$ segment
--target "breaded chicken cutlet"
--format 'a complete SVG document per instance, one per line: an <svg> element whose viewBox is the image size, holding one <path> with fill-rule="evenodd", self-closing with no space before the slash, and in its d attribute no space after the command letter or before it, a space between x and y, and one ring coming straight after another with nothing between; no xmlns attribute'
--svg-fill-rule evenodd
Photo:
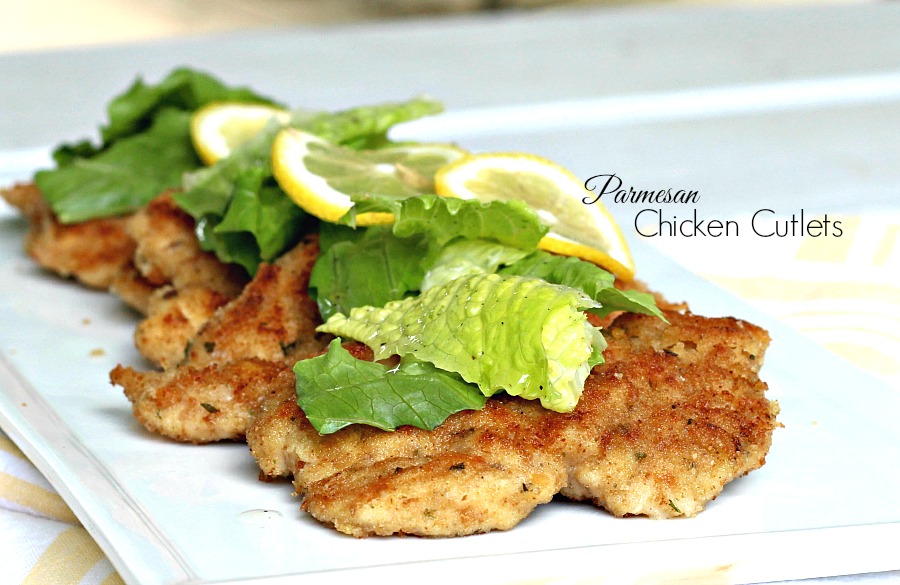
<svg viewBox="0 0 900 585"><path fill-rule="evenodd" d="M17 209L28 219L29 227L24 244L27 254L40 266L65 278L73 278L91 288L107 290L119 273L131 263L135 248L135 243L126 232L125 226L127 219L123 217L95 219L73 224L64 224L58 221L36 185L29 183L21 183L0 191L0 196Z"/></svg>
<svg viewBox="0 0 900 585"><path fill-rule="evenodd" d="M111 372L111 382L122 387L133 406L134 415L149 431L180 441L199 443L242 438L265 398L293 393L294 377L291 368L296 361L319 352L326 346L330 337L314 332L321 322L316 305L307 292L310 272L318 253L318 241L314 236L303 241L273 264L263 264L239 296L219 309L177 352L182 358L162 371L141 372L121 365Z"/></svg>
<svg viewBox="0 0 900 585"><path fill-rule="evenodd" d="M455 536L513 528L538 505L550 501L557 493L575 500L588 500L617 516L646 515L655 518L696 515L728 482L763 465L776 426L777 404L765 398L766 385L757 376L769 339L765 331L744 321L667 311L668 324L654 317L628 314L619 317L604 333L609 343L604 364L594 367L575 411L565 414L546 410L535 401L495 396L483 410L455 413L432 432L405 426L392 433L356 424L329 435L319 435L292 397L269 401L248 431L247 442L265 477L291 476L303 508L320 521L352 536L405 534L429 536ZM372 355L359 344L350 346L357 355Z"/></svg>
<svg viewBox="0 0 900 585"><path fill-rule="evenodd" d="M669 321L629 313L594 325L606 326L605 363L593 369L576 410L563 414L544 409L536 402L505 396L491 398L483 410L458 412L431 432L406 426L392 433L356 424L330 435L318 435L297 404L293 363L323 350L329 339L314 332L321 319L308 291L309 274L318 253L317 240L309 237L273 264L263 264L252 282L199 248L192 220L165 194L129 218L94 220L69 226L58 223L34 185L18 185L2 194L31 220L25 249L44 267L97 288L110 287L147 316L135 334L136 345L161 371L142 372L119 365L111 374L112 382L123 387L137 418L148 430L176 440L199 443L246 438L264 478L291 477L304 509L321 522L356 537L397 534L453 536L513 528L537 506L558 495L592 502L617 516L644 515L656 518L697 515L730 481L764 465L779 406L765 398L766 385L758 377L769 336L757 326L732 318L704 318L657 298ZM352 342L346 346L359 357L371 359L370 350Z"/></svg>
<svg viewBox="0 0 900 585"><path fill-rule="evenodd" d="M125 301L144 314L152 291L165 286L182 289L200 286L212 290L228 299L235 297L247 282L247 275L235 266L222 263L213 254L201 250L194 231L194 220L176 206L170 194L162 194L134 214L65 224L59 221L34 183L20 183L0 191L0 195L29 221L29 230L25 238L25 250L39 265L65 278L72 278L91 288L116 290L120 286L128 291L123 296Z"/></svg>
<svg viewBox="0 0 900 585"><path fill-rule="evenodd" d="M176 205L170 194L162 194L132 215L126 223L126 231L136 244L132 265L121 272L112 285L113 292L147 316L137 327L134 336L136 347L145 357L162 368L170 368L183 360L185 345L218 309L240 294L249 279L243 269L222 262L212 253L203 251L196 236L194 220Z"/></svg>
<svg viewBox="0 0 900 585"><path fill-rule="evenodd" d="M89 287L110 291L147 317L138 326L135 335L136 346L145 358L165 368L182 358L185 343L218 309L240 293L249 278L241 268L220 262L213 254L202 250L194 232L195 221L177 206L169 193L161 195L132 215L96 219L70 224L60 223L35 184L23 183L2 191L2 196L29 220L29 228L25 240L25 250L40 266L65 278L72 278Z"/></svg>
<svg viewBox="0 0 900 585"><path fill-rule="evenodd" d="M249 280L245 271L238 266L223 263L212 253L203 251L197 238L195 221L175 203L171 193L163 193L132 215L126 225L126 231L136 244L133 261L140 275L150 284L155 287L169 286L181 290L194 287L205 287L229 299L238 295Z"/></svg>
<svg viewBox="0 0 900 585"><path fill-rule="evenodd" d="M198 443L242 439L263 400L276 396L295 396L295 383L292 367L300 359L314 355L324 349L332 337L315 331L321 320L315 303L308 294L309 277L318 254L317 238L308 237L273 264L263 264L256 275L237 298L220 308L205 306L207 289L186 288L169 298L153 297L158 304L173 303L173 309L161 308L139 324L134 338L141 352L162 367L162 371L141 372L121 365L111 372L111 381L123 388L133 407L136 418L150 431L178 441ZM216 310L215 314L194 329L194 335L184 336L193 327L182 314L190 311L191 302L200 305L196 313L202 317L208 310ZM642 289L641 283L632 282L629 287ZM660 306L677 307L659 299ZM594 324L603 325L611 320L605 319Z"/></svg>

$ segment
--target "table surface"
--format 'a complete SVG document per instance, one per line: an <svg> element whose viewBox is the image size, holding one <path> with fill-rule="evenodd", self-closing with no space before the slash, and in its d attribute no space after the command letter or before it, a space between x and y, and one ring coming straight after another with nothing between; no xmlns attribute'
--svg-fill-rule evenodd
<svg viewBox="0 0 900 585"><path fill-rule="evenodd" d="M105 117L105 102L139 75L152 82L180 64L205 69L232 83L244 84L296 106L331 109L427 94L441 98L449 112L444 118L416 127L417 135L463 142L472 150L495 148L533 152L557 159L582 178L611 172L638 186L684 186L704 193L697 209L708 216L735 217L766 206L777 206L778 212L843 213L867 217L900 212L900 37L900 3L857 5L726 8L704 7L552 10L526 14L504 13L333 26L287 27L91 48L0 54L0 159L43 162L49 145L95 135ZM621 204L612 211L626 225L632 222L637 207ZM717 270L699 262L694 271L709 275ZM857 580L900 578L896 573ZM5 175L0 163L0 183L19 177ZM897 374L887 371L886 381L896 384Z"/></svg>

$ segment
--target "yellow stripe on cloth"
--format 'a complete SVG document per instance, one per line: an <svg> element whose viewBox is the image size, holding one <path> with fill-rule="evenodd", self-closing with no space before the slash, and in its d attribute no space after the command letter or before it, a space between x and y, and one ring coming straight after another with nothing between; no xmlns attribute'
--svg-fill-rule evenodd
<svg viewBox="0 0 900 585"><path fill-rule="evenodd" d="M871 300L893 303L900 301L900 287L887 284L823 280L819 281L802 281L785 278L771 277L747 277L747 278L705 274L705 277L747 298L784 301L804 301L820 298Z"/></svg>
<svg viewBox="0 0 900 585"><path fill-rule="evenodd" d="M875 266L885 266L888 262L893 251L897 248L898 234L900 234L900 225L891 225L886 228L885 233L878 245L872 261Z"/></svg>
<svg viewBox="0 0 900 585"><path fill-rule="evenodd" d="M119 574L114 572L112 573L105 579L101 582L101 585L125 585L124 581Z"/></svg>
<svg viewBox="0 0 900 585"><path fill-rule="evenodd" d="M21 585L41 585L49 583L78 583L96 563L105 558L102 552L84 528L72 527L61 533L48 547L38 560Z"/></svg>
<svg viewBox="0 0 900 585"><path fill-rule="evenodd" d="M0 497L16 504L41 516L72 524L80 525L78 519L58 494L8 474L0 472Z"/></svg>
<svg viewBox="0 0 900 585"><path fill-rule="evenodd" d="M886 377L897 375L900 371L900 362L895 356L889 355L869 345L864 345L837 341L825 343L827 348L866 369Z"/></svg>
<svg viewBox="0 0 900 585"><path fill-rule="evenodd" d="M27 460L26 456L22 452L13 442L4 436L0 436L0 450L8 453L23 460Z"/></svg>
<svg viewBox="0 0 900 585"><path fill-rule="evenodd" d="M843 218L842 223L843 234L840 238L832 237L805 237L797 248L796 257L797 261L814 262L824 262L838 264L846 262L849 256L860 221L858 218Z"/></svg>

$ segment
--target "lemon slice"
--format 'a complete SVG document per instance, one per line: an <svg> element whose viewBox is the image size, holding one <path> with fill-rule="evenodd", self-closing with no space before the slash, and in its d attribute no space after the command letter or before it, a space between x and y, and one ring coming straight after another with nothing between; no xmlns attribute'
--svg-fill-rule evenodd
<svg viewBox="0 0 900 585"><path fill-rule="evenodd" d="M485 201L520 199L536 210L541 221L551 229L538 246L547 251L568 256L575 256L599 265L623 280L632 281L635 270L634 262L624 237L615 220L601 203L586 204L582 201L587 197L590 201L594 197L571 172L551 161L538 156L518 153L493 153L467 156L439 170L435 178L436 191L438 195Z"/></svg>
<svg viewBox="0 0 900 585"><path fill-rule="evenodd" d="M434 192L434 173L440 168L466 155L465 151L453 145L432 143L401 145L372 150L356 150L337 145L309 133L293 128L288 128L279 132L272 146L272 164L274 177L283 190L305 211L325 221L336 222L352 208L354 196L376 195L403 198ZM393 223L392 213L369 212L357 215L356 224L361 226Z"/></svg>
<svg viewBox="0 0 900 585"><path fill-rule="evenodd" d="M266 105L230 102L215 102L202 107L192 115L190 127L191 138L198 155L205 164L210 165L229 155L234 148L248 141L264 128L274 118L285 124L291 115L286 110Z"/></svg>

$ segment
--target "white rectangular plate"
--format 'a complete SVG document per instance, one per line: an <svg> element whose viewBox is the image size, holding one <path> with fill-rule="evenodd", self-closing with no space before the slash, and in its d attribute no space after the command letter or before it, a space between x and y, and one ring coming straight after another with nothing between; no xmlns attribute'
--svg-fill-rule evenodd
<svg viewBox="0 0 900 585"><path fill-rule="evenodd" d="M749 582L900 569L895 543L900 541L900 431L896 424L900 395L635 241L635 251L642 278L674 298L688 298L698 314L739 316L768 327L774 339L762 373L781 406L780 422L766 467L732 483L698 518L660 521L639 518L617 519L589 505L557 501L541 507L515 530L456 539L389 538L351 539L319 525L301 511L289 483L259 483L255 463L243 444L196 446L176 444L149 435L133 420L127 400L108 381L108 371L119 363L143 365L130 339L138 317L111 296L87 290L42 272L21 252L26 223L2 205L0 221L0 424L58 489L128 582L143 585L256 581L275 582L303 576L309 583L328 582L339 576L397 580L527 582L558 578L694 581L705 577L720 582ZM29 176L30 167L10 174Z"/></svg>

